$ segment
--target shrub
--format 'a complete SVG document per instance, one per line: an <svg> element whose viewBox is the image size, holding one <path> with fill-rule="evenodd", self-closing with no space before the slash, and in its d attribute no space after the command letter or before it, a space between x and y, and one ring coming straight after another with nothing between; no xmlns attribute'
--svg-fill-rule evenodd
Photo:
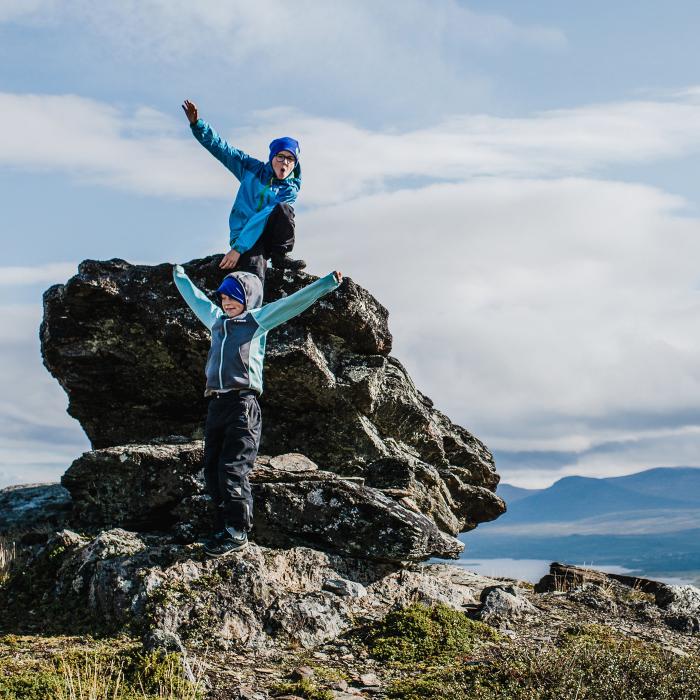
<svg viewBox="0 0 700 700"><path fill-rule="evenodd" d="M366 635L365 642L371 655L379 660L405 663L443 658L463 654L470 654L478 647L487 642L492 642L499 638L493 629L482 623L470 620L464 613L454 610L445 605L439 605L432 607L416 604L404 609L391 612Z"/></svg>

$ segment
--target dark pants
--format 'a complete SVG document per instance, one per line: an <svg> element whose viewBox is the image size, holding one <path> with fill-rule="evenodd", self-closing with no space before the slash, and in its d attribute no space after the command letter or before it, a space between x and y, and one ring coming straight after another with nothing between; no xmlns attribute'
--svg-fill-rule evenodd
<svg viewBox="0 0 700 700"><path fill-rule="evenodd" d="M291 205L284 203L276 205L270 214L261 235L252 248L241 255L235 270L251 272L257 275L264 284L267 265L267 259L278 256L282 257L293 249L295 232L294 210Z"/></svg>
<svg viewBox="0 0 700 700"><path fill-rule="evenodd" d="M230 391L210 399L205 427L204 470L207 490L218 507L220 520L214 527L231 526L239 530L249 531L252 527L253 501L248 476L253 467L260 443L261 425L261 414L256 392L250 391Z"/></svg>

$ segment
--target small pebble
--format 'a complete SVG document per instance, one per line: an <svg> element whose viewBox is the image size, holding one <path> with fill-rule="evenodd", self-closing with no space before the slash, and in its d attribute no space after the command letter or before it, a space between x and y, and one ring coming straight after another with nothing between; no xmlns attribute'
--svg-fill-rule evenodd
<svg viewBox="0 0 700 700"><path fill-rule="evenodd" d="M291 676L293 680L300 680L309 679L314 676L314 671L311 667L307 666L300 666L292 671Z"/></svg>

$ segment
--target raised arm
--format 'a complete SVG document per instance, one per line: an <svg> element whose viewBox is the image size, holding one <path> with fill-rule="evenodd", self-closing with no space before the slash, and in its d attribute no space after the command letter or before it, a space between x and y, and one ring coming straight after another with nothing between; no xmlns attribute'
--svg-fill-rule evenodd
<svg viewBox="0 0 700 700"><path fill-rule="evenodd" d="M223 313L221 309L210 301L203 292L194 285L185 272L181 265L175 265L173 268L173 278L177 288L185 301L201 322L210 330L211 330L215 322Z"/></svg>
<svg viewBox="0 0 700 700"><path fill-rule="evenodd" d="M234 174L237 179L242 180L245 172L260 166L261 162L228 144L206 121L198 117L198 113L196 105L188 100L185 100L182 106L188 118L192 132L196 139L215 157Z"/></svg>
<svg viewBox="0 0 700 700"><path fill-rule="evenodd" d="M261 327L268 331L298 315L308 308L320 297L337 288L342 280L342 276L338 271L329 274L295 293L250 312Z"/></svg>

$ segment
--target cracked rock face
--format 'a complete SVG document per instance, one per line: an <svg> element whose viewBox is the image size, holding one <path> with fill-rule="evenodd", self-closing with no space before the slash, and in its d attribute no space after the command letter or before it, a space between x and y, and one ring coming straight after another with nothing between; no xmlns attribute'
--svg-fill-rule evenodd
<svg viewBox="0 0 700 700"><path fill-rule="evenodd" d="M383 564L326 554L309 548L270 549L254 544L224 559L207 559L198 545L181 546L164 537L149 537L119 529L106 530L92 540L68 531L57 532L27 563L33 572L46 572L26 580L20 575L3 592L3 600L16 615L27 617L22 605L43 606L63 612L47 621L56 629L75 629L79 622L89 628L96 623L112 632L126 630L140 634L146 641L169 640L174 648L202 644L234 649L269 649L280 643L309 648L336 637L356 624L358 618L381 618L394 605L403 605L416 600L440 600L458 608L475 598L468 588L458 592L448 579L431 570L408 572Z"/></svg>
<svg viewBox="0 0 700 700"><path fill-rule="evenodd" d="M302 454L338 475L365 479L365 486L380 491L406 511L429 517L442 531L455 535L501 515L506 505L494 493L498 480L490 451L476 438L434 408L431 401L418 390L399 361L389 355L391 344L387 310L364 289L347 278L338 290L321 299L305 313L268 335L261 451L272 456L293 452ZM171 442L176 435L186 443L201 437L206 412L203 369L209 345L208 333L182 301L171 279L171 265L135 266L120 260L82 262L77 275L63 285L54 286L45 293L41 337L44 362L69 395L69 413L79 420L95 448ZM266 302L291 293L316 279L309 275L270 270L266 284ZM211 294L220 282L219 255L184 265L193 282ZM172 491L188 491L189 465L173 464ZM77 488L86 496L81 517L88 517L89 488L102 494L109 486L85 480ZM152 484L151 494L169 498L170 485ZM155 455L143 457L144 462L160 459ZM96 466L99 457L84 457ZM99 498L90 506L100 511Z"/></svg>
<svg viewBox="0 0 700 700"><path fill-rule="evenodd" d="M360 479L345 479L332 472L323 471L302 454L291 454L274 457L259 456L251 481L256 506L252 539L272 547L305 545L354 557L396 562L419 561L433 557L456 558L463 549L462 543L441 531L429 517L406 507L377 489L363 485ZM88 452L74 462L61 480L73 497L75 522L90 527L120 527L155 531L176 530L185 541L211 532L214 516L211 500L205 495L201 474L203 443L199 441L172 445L127 445Z"/></svg>

